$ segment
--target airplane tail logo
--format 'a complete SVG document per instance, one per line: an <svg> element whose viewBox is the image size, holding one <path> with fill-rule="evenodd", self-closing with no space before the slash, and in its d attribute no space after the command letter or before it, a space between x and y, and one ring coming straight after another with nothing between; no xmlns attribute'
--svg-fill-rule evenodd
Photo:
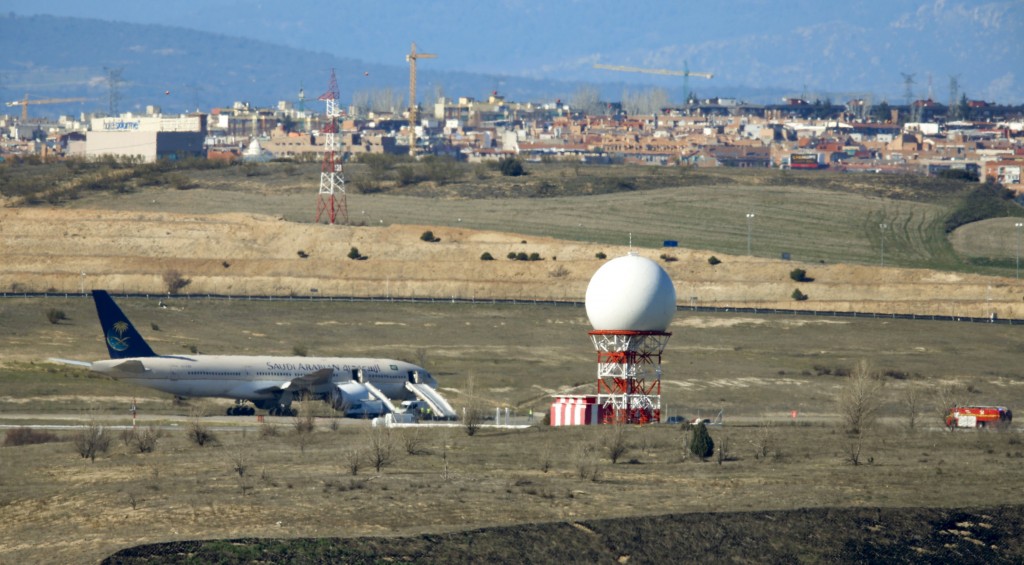
<svg viewBox="0 0 1024 565"><path fill-rule="evenodd" d="M157 356L105 290L93 290L92 293L111 359Z"/></svg>
<svg viewBox="0 0 1024 565"><path fill-rule="evenodd" d="M130 336L125 335L129 327L128 323L124 321L120 321L113 324L112 331L108 332L106 338L108 347L119 352L125 352L129 347Z"/></svg>

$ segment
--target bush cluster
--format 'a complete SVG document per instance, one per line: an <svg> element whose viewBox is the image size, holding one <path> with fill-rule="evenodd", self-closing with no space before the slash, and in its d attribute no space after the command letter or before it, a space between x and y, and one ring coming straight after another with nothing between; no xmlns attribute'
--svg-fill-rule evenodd
<svg viewBox="0 0 1024 565"><path fill-rule="evenodd" d="M527 261L538 261L543 260L539 253L535 252L527 254L526 252L509 252L507 256L508 260Z"/></svg>
<svg viewBox="0 0 1024 565"><path fill-rule="evenodd" d="M18 446L39 444L59 441L59 437L54 433L43 430L37 430L27 427L19 427L7 431L5 437L4 446Z"/></svg>
<svg viewBox="0 0 1024 565"><path fill-rule="evenodd" d="M503 176L521 176L525 174L525 171L521 162L517 159L513 157L506 157L499 161L498 168Z"/></svg>

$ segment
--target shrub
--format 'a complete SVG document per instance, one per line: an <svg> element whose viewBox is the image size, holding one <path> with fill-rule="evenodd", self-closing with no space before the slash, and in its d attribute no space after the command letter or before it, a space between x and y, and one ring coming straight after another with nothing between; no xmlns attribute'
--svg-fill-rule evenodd
<svg viewBox="0 0 1024 565"><path fill-rule="evenodd" d="M490 261L494 260L494 258L489 252L485 252L481 255L480 259L484 261Z"/></svg>
<svg viewBox="0 0 1024 565"><path fill-rule="evenodd" d="M176 294L185 287L190 284L191 280L183 277L179 271L175 270L167 270L162 277L169 294Z"/></svg>
<svg viewBox="0 0 1024 565"><path fill-rule="evenodd" d="M426 156L423 161L426 171L426 175L428 179L434 182L439 186L458 180L462 175L462 171L456 161L450 157L438 156Z"/></svg>
<svg viewBox="0 0 1024 565"><path fill-rule="evenodd" d="M808 295L801 292L799 288L794 290L791 296L793 300L800 301L804 301L808 299Z"/></svg>
<svg viewBox="0 0 1024 565"><path fill-rule="evenodd" d="M715 256L710 256L708 259L708 263L713 266L721 263L721 260L719 259Z"/></svg>
<svg viewBox="0 0 1024 565"><path fill-rule="evenodd" d="M413 167L407 165L405 166L400 166L395 168L396 175L398 182L401 186L412 184L418 181L418 177Z"/></svg>
<svg viewBox="0 0 1024 565"><path fill-rule="evenodd" d="M937 176L941 178L971 182L977 182L980 178L978 173L962 169L949 169L944 171L939 172Z"/></svg>
<svg viewBox="0 0 1024 565"><path fill-rule="evenodd" d="M187 435L189 440L196 445L201 447L208 444L212 445L217 442L214 432L202 422L198 416L194 416L189 424Z"/></svg>
<svg viewBox="0 0 1024 565"><path fill-rule="evenodd" d="M136 435L135 440L136 447L140 453L150 453L155 450L158 440L161 436L160 430L153 426L148 426L143 432Z"/></svg>
<svg viewBox="0 0 1024 565"><path fill-rule="evenodd" d="M521 176L525 174L525 171L520 161L513 157L507 157L500 160L498 166L499 170L503 176Z"/></svg>
<svg viewBox="0 0 1024 565"><path fill-rule="evenodd" d="M526 261L529 260L529 255L524 252L520 252L516 254L516 260L522 261Z"/></svg>
<svg viewBox="0 0 1024 565"><path fill-rule="evenodd" d="M422 233L420 237L421 240L427 242L437 242L441 240L435 237L432 231L429 230Z"/></svg>
<svg viewBox="0 0 1024 565"><path fill-rule="evenodd" d="M94 462L96 455L107 452L111 442L111 438L104 427L96 424L90 424L87 428L76 433L73 440L76 451L84 458L88 458Z"/></svg>
<svg viewBox="0 0 1024 565"><path fill-rule="evenodd" d="M607 258L607 255L603 252L599 252L595 254L595 257L600 260L603 260Z"/></svg>
<svg viewBox="0 0 1024 565"><path fill-rule="evenodd" d="M52 308L46 311L46 316L48 320L52 324L57 324L62 321L67 319L65 312L58 309Z"/></svg>
<svg viewBox="0 0 1024 565"><path fill-rule="evenodd" d="M811 279L808 278L805 270L800 268L796 268L791 271L789 275L792 280L799 282L809 282Z"/></svg>
<svg viewBox="0 0 1024 565"><path fill-rule="evenodd" d="M659 258L666 262L674 262L678 260L675 256L668 254L661 254Z"/></svg>
<svg viewBox="0 0 1024 565"><path fill-rule="evenodd" d="M517 253L513 251L507 254L507 258L510 260L516 260L517 256Z"/></svg>
<svg viewBox="0 0 1024 565"><path fill-rule="evenodd" d="M558 267L549 272L549 276L553 278L562 278L567 276L571 273L568 269L561 265L558 266Z"/></svg>
<svg viewBox="0 0 1024 565"><path fill-rule="evenodd" d="M704 423L700 421L693 430L692 436L689 447L691 453L698 457L703 461L714 453L714 443Z"/></svg>
<svg viewBox="0 0 1024 565"><path fill-rule="evenodd" d="M16 446L40 444L59 441L59 437L51 432L43 430L37 430L27 427L19 427L6 431L4 446Z"/></svg>
<svg viewBox="0 0 1024 565"><path fill-rule="evenodd" d="M367 258L362 255L356 247L351 247L347 257L353 260L364 260Z"/></svg>
<svg viewBox="0 0 1024 565"><path fill-rule="evenodd" d="M539 253L535 252L529 254L529 258L528 256L529 261L538 261L542 260L542 259Z"/></svg>

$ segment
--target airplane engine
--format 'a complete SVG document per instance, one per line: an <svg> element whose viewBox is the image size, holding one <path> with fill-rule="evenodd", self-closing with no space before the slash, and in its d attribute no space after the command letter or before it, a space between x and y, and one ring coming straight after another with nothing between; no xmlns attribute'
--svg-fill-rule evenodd
<svg viewBox="0 0 1024 565"><path fill-rule="evenodd" d="M367 387L360 383L353 381L336 385L329 400L334 409L342 412L348 417L374 417L383 414L385 410L382 402L372 397Z"/></svg>

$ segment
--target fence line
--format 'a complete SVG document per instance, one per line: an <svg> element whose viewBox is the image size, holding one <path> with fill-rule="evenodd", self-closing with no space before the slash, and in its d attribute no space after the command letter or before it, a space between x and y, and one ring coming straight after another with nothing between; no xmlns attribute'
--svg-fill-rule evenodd
<svg viewBox="0 0 1024 565"><path fill-rule="evenodd" d="M371 296L367 297L345 296L239 295L217 294L189 294L111 293L112 296L127 298L160 299L310 302L379 302L429 304L473 304L574 307L585 307L585 302L530 299L496 299L416 297ZM778 315L824 317L872 318L1004 324L1009 325L1024 324L1023 319L986 317L839 311L797 310L769 308L677 305L676 311L719 313L739 313L759 315ZM1 292L0 298L89 298L91 293L23 293Z"/></svg>

